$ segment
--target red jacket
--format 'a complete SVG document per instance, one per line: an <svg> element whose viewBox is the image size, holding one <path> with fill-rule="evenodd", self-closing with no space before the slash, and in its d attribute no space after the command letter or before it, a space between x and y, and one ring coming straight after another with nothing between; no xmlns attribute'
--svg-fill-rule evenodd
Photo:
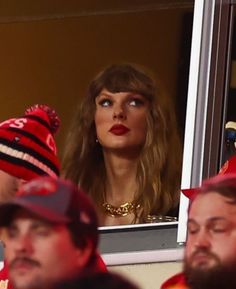
<svg viewBox="0 0 236 289"><path fill-rule="evenodd" d="M186 286L185 278L183 273L179 273L175 275L166 280L161 286L161 289L188 289L187 284Z"/></svg>
<svg viewBox="0 0 236 289"><path fill-rule="evenodd" d="M8 270L6 265L4 262L4 266L3 268L0 272L0 288L3 289L12 289L12 288L9 282L8 277Z"/></svg>

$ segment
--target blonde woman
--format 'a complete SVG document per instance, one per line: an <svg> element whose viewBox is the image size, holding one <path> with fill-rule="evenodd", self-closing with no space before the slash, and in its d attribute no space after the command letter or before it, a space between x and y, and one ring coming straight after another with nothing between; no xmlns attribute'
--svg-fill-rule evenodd
<svg viewBox="0 0 236 289"><path fill-rule="evenodd" d="M89 86L88 93L82 100L68 135L63 162L63 170L64 176L79 184L91 197L96 205L101 225L111 225L134 224L158 220L159 216L172 215L178 206L182 155L174 113L169 106L166 95L162 94L153 77L149 76L142 68L132 64L120 64L109 66L98 74Z"/></svg>

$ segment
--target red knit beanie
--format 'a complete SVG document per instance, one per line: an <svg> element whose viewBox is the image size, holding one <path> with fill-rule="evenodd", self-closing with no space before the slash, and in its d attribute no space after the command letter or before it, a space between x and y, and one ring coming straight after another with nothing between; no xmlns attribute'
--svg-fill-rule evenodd
<svg viewBox="0 0 236 289"><path fill-rule="evenodd" d="M27 109L23 117L13 118L0 123L0 169L16 177L27 181L41 175L48 175L54 177L59 176L59 163L54 136L60 125L60 121L55 111L45 105L36 105Z"/></svg>

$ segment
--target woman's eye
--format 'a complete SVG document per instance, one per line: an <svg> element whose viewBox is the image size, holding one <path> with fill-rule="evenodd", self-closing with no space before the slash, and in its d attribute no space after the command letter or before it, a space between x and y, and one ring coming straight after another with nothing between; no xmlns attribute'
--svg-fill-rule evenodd
<svg viewBox="0 0 236 289"><path fill-rule="evenodd" d="M101 100L100 100L98 104L103 107L107 107L112 105L112 104L111 100L107 99L103 99Z"/></svg>
<svg viewBox="0 0 236 289"><path fill-rule="evenodd" d="M144 101L140 99L131 99L129 102L130 105L133 106L142 106L144 103Z"/></svg>

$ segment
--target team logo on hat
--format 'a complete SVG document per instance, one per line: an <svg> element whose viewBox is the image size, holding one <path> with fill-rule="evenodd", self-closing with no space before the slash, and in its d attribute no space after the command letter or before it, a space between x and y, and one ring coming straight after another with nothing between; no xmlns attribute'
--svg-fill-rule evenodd
<svg viewBox="0 0 236 289"><path fill-rule="evenodd" d="M45 180L43 181L39 180L35 180L28 183L21 187L21 188L16 194L17 196L32 195L47 195L51 194L55 192L57 187L55 182L54 181L49 179L50 180Z"/></svg>
<svg viewBox="0 0 236 289"><path fill-rule="evenodd" d="M9 127L16 128L23 128L27 122L27 119L25 118L12 118L14 119L7 120L1 123L0 126L8 125Z"/></svg>

